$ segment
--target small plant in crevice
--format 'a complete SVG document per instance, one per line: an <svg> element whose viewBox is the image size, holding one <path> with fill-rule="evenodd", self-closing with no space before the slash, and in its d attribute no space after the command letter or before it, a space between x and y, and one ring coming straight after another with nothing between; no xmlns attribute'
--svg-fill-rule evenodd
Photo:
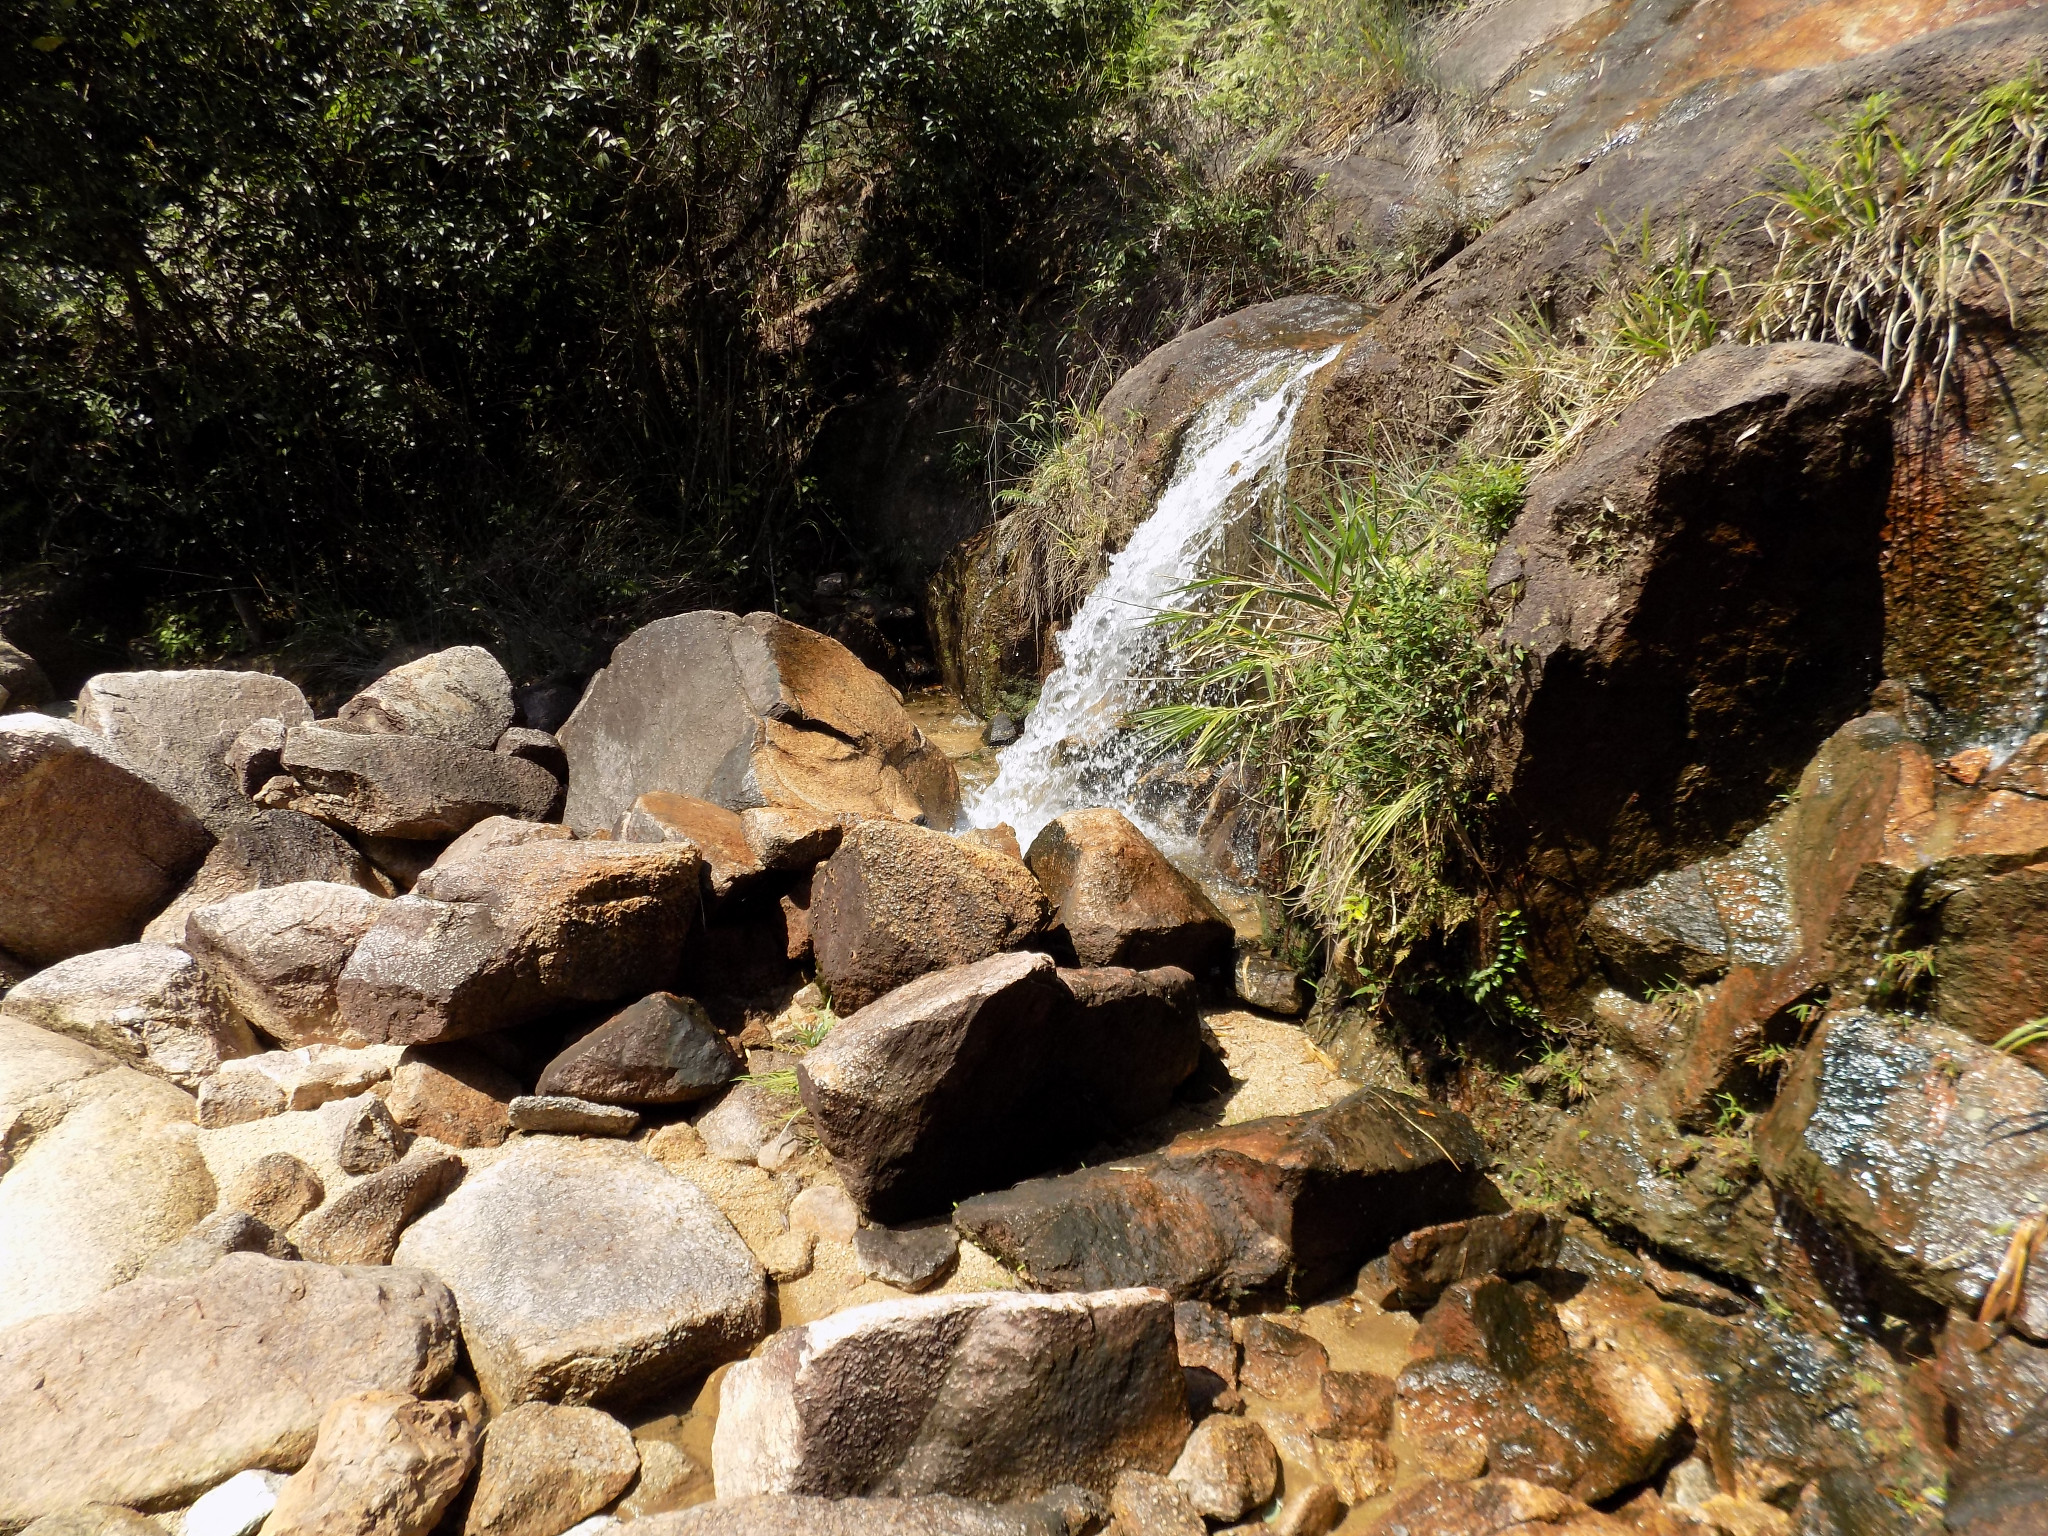
<svg viewBox="0 0 2048 1536"><path fill-rule="evenodd" d="M1902 1010L1916 1010L1924 1006L1928 986L1936 976L1936 959L1931 947L1888 952L1879 957L1877 980L1872 999L1879 1007Z"/></svg>
<svg viewBox="0 0 2048 1536"><path fill-rule="evenodd" d="M1940 125L1906 121L1888 92L1867 98L1822 151L1810 158L1787 152L1784 182L1761 197L1768 205L1763 227L1777 249L1776 265L1764 282L1749 324L1756 337L1830 340L1875 353L1903 396L1921 379L1931 377L1938 402L1951 384L1971 312L2003 308L2008 324L2019 323L2010 266L2048 256L2037 224L2048 200L2048 91L2037 70L1979 93L1967 109Z"/></svg>

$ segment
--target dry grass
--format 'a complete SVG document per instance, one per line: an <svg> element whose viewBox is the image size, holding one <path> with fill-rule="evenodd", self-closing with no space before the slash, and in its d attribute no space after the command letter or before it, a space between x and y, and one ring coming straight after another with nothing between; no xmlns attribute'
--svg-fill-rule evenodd
<svg viewBox="0 0 2048 1536"><path fill-rule="evenodd" d="M1014 590L1021 592L1033 621L1047 628L1065 621L1105 572L1108 558L1106 546L1115 499L1109 483L1125 439L1100 414L1074 411L1062 415L1055 436L1022 483L998 494L1005 509L996 526L996 550Z"/></svg>

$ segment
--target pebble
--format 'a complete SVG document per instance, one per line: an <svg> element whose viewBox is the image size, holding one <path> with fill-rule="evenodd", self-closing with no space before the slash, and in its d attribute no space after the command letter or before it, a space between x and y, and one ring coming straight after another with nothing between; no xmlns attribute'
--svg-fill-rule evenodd
<svg viewBox="0 0 2048 1536"><path fill-rule="evenodd" d="M640 1115L631 1109L560 1095L523 1095L513 1099L509 1107L510 1122L515 1131L624 1137L639 1125Z"/></svg>
<svg viewBox="0 0 2048 1536"><path fill-rule="evenodd" d="M813 1185L799 1193L790 1204L788 1215L792 1230L809 1232L825 1240L844 1243L852 1242L859 1227L859 1215L851 1199L841 1185L820 1183Z"/></svg>

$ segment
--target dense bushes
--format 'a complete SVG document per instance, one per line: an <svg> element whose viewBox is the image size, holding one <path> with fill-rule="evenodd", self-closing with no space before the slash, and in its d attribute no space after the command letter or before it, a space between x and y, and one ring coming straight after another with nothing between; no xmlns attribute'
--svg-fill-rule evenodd
<svg viewBox="0 0 2048 1536"><path fill-rule="evenodd" d="M815 561L832 525L807 503L795 466L820 406L930 352L960 308L1021 279L1010 253L1046 191L1072 175L1090 140L1104 61L1124 46L1135 20L1126 0L327 0L321 4L46 1L0 68L0 564L141 573L165 660L216 646L233 617L306 635L464 630L496 640L526 667L572 659L591 627L726 586L767 586L777 558Z"/></svg>

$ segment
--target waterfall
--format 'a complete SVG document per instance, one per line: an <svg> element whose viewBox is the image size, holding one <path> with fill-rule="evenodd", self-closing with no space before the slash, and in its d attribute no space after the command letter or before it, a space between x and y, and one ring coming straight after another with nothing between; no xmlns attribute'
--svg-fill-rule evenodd
<svg viewBox="0 0 2048 1536"><path fill-rule="evenodd" d="M1285 454L1309 377L1340 350L1334 346L1311 354L1291 354L1204 405L1187 429L1174 474L1149 515L1058 639L1062 665L1049 677L1019 739L1000 755L997 777L967 808L970 822L984 827L1007 821L1025 848L1047 822L1069 810L1100 805L1117 807L1164 846L1179 840L1139 811L1137 782L1150 756L1146 740L1127 723L1127 716L1148 703L1168 636L1150 622L1177 592L1204 574L1204 564L1236 512L1250 504L1284 468Z"/></svg>

